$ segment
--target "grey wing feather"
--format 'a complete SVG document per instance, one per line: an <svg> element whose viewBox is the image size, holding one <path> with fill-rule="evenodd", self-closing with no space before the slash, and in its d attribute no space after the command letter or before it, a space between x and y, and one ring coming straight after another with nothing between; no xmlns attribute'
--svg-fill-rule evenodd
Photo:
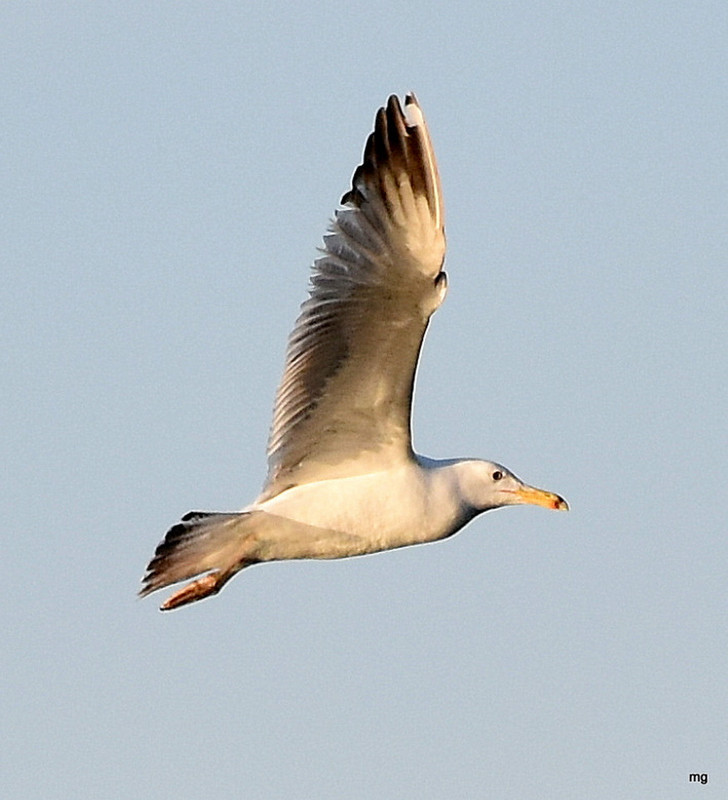
<svg viewBox="0 0 728 800"><path fill-rule="evenodd" d="M314 479L324 479L331 468L340 477L347 461L359 470L411 456L410 417L414 377L422 340L430 316L443 300L447 283L441 269L445 252L444 221L440 180L426 124L414 95L406 95L404 111L394 95L376 115L375 127L366 144L362 164L355 170L351 189L344 195L324 241L321 257L314 263L310 290L289 340L284 373L278 390L268 448L269 472L265 495L270 497L290 485Z"/></svg>

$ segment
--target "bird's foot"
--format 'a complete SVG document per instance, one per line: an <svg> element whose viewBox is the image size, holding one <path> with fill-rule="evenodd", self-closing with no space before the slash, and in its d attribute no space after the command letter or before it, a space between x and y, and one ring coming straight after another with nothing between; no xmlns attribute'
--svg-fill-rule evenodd
<svg viewBox="0 0 728 800"><path fill-rule="evenodd" d="M225 574L218 572L213 572L191 582L173 594L160 606L160 610L165 611L173 609L196 601L203 598L217 593L225 582Z"/></svg>

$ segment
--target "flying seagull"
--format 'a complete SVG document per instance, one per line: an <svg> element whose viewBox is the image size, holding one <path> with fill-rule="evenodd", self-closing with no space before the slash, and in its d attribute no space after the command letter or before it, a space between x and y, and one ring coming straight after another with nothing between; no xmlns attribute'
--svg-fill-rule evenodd
<svg viewBox="0 0 728 800"><path fill-rule="evenodd" d="M343 558L448 538L484 511L508 505L533 504L563 511L569 505L558 495L526 485L501 464L472 459L431 460L412 451L411 408L417 363L428 320L446 297L444 206L435 156L424 117L414 94L407 94L403 108L395 95L378 111L359 166L325 236L321 257L314 263L309 294L289 338L284 373L277 392L268 448L268 474L261 496L238 513L190 512L168 531L149 564L140 592L142 596L181 581L196 578L170 596L160 608L167 611L217 593L241 569L266 560Z"/></svg>

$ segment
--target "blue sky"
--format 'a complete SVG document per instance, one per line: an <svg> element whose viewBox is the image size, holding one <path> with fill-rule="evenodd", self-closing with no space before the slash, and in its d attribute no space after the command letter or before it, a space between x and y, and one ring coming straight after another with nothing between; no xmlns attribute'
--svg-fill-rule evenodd
<svg viewBox="0 0 728 800"><path fill-rule="evenodd" d="M725 512L728 256L728 6L721 2L333 3L5 3L0 7L3 279L0 297L5 533L2 671L3 781L6 797L172 798L199 795L254 798L544 798L725 797L728 705ZM569 515L522 507L485 514L448 542L338 562L268 564L239 575L217 598L165 616L156 610L161 598L134 599L143 568L165 530L189 509L237 509L255 498L265 475L265 444L286 341L328 218L348 184L379 104L415 89L430 124L446 196L450 293L428 331L416 392L415 445L428 456L483 456L506 464L525 480L563 494L573 507ZM694 771L710 775L700 790L687 782Z"/></svg>

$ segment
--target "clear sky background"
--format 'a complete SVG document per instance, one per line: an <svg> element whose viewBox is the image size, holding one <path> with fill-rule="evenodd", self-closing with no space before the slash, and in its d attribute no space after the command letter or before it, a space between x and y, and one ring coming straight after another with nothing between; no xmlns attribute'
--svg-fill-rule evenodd
<svg viewBox="0 0 728 800"><path fill-rule="evenodd" d="M3 537L0 789L7 798L308 798L370 800L465 798L723 798L728 796L728 696L726 590L728 147L728 5L724 2L313 2L4 3L0 7L1 426ZM435 457L476 455L503 462L525 480L563 494L573 507L569 515L521 507L485 514L448 542L350 560L263 565L239 576L216 598L165 616L156 610L164 595L134 599L144 567L167 528L189 509L235 510L255 498L265 475L265 442L285 345L326 223L359 160L378 105L413 88L419 95L438 155L446 199L450 294L430 327L417 382L415 447ZM709 774L707 786L689 784L693 772Z"/></svg>

